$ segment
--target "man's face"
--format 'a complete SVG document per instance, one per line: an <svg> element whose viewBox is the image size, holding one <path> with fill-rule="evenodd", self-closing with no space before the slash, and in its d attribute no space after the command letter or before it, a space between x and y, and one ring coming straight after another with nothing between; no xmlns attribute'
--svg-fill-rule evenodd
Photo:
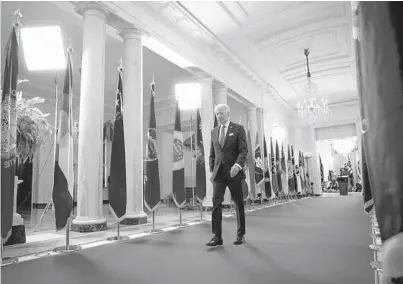
<svg viewBox="0 0 403 284"><path fill-rule="evenodd" d="M215 111L215 112L217 119L218 123L222 125L226 124L228 122L229 118L229 112L225 109L220 108Z"/></svg>

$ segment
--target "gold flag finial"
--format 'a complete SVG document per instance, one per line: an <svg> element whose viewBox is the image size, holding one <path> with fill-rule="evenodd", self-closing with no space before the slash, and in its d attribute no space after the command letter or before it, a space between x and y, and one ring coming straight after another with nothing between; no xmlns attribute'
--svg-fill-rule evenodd
<svg viewBox="0 0 403 284"><path fill-rule="evenodd" d="M20 26L21 26L21 21L23 17L22 13L21 13L20 9L18 9L13 12L13 13L16 17L16 21L15 19L14 23L17 27Z"/></svg>

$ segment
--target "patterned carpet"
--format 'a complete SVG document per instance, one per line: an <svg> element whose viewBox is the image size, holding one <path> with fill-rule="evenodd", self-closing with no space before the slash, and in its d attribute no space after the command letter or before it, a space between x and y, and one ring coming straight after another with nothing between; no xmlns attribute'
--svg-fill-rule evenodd
<svg viewBox="0 0 403 284"><path fill-rule="evenodd" d="M236 218L223 219L223 229L224 247L209 249L204 245L211 237L210 227L207 223L147 237L85 250L79 252L10 265L2 268L2 283L37 284L49 283L68 284L110 284L114 283L125 284L185 283L200 284L210 283L253 284L293 284L374 284L373 273L369 267L372 255L367 246L371 243L369 221L364 212L361 196L334 196L334 198L314 198L248 213L246 217L247 231L247 243L240 246L233 246L236 229Z"/></svg>

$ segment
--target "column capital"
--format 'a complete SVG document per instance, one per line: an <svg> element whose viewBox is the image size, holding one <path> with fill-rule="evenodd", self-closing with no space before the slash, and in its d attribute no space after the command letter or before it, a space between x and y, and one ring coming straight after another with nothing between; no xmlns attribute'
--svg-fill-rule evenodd
<svg viewBox="0 0 403 284"><path fill-rule="evenodd" d="M201 81L208 80L213 81L214 79L210 74L196 67L187 67L186 70L191 73L196 80Z"/></svg>
<svg viewBox="0 0 403 284"><path fill-rule="evenodd" d="M257 110L257 107L255 106L251 106L247 108L247 111L252 112Z"/></svg>
<svg viewBox="0 0 403 284"><path fill-rule="evenodd" d="M216 80L214 80L213 83L213 90L215 91L219 91L217 92L221 91L226 92L228 91L228 87L224 84Z"/></svg>
<svg viewBox="0 0 403 284"><path fill-rule="evenodd" d="M117 30L117 34L122 37L123 40L134 39L141 39L142 36L146 36L147 34L140 30L132 26L128 26L126 27L122 27L118 29Z"/></svg>
<svg viewBox="0 0 403 284"><path fill-rule="evenodd" d="M79 2L75 7L75 11L79 14L83 16L84 18L89 15L92 15L101 17L102 19L107 20L109 16L109 11L101 4L97 2L91 1L82 1L84 2Z"/></svg>

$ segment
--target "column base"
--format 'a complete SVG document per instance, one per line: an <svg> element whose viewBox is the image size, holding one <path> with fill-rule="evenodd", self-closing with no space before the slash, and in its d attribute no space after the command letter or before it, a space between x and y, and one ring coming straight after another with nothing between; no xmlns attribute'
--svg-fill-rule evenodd
<svg viewBox="0 0 403 284"><path fill-rule="evenodd" d="M143 211L142 213L132 214L126 214L125 218L120 223L124 225L137 225L146 224L147 222L147 216Z"/></svg>
<svg viewBox="0 0 403 284"><path fill-rule="evenodd" d="M74 219L71 225L71 231L83 233L92 232L102 231L107 230L107 224L106 219L92 220L84 220Z"/></svg>

